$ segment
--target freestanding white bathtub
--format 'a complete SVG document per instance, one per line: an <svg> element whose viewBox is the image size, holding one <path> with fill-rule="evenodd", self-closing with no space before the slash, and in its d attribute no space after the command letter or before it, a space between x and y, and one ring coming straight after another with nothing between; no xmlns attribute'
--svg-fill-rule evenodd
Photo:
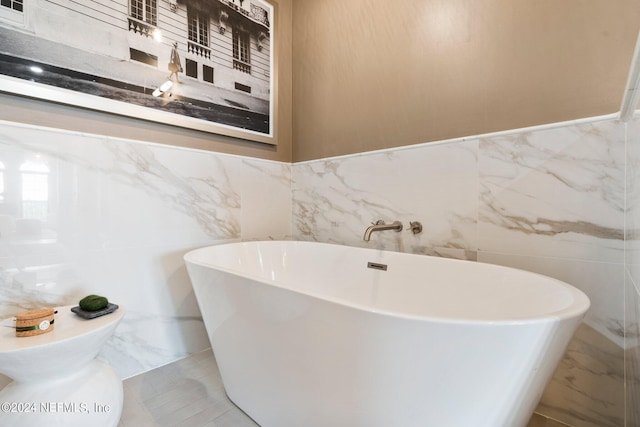
<svg viewBox="0 0 640 427"><path fill-rule="evenodd" d="M193 250L184 256L228 397L263 427L524 427L589 305L589 299L577 288L544 276L489 264L309 242L268 242L230 243Z"/></svg>

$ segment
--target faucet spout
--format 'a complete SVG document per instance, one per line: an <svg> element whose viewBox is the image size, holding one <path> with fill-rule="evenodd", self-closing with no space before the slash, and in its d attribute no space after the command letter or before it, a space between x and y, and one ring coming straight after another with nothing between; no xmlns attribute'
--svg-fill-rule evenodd
<svg viewBox="0 0 640 427"><path fill-rule="evenodd" d="M386 224L383 220L379 220L374 224L373 224L367 228L365 232L363 237L364 241L370 241L371 234L376 231L393 230L400 232L403 228L403 224L399 221L395 221L390 224Z"/></svg>

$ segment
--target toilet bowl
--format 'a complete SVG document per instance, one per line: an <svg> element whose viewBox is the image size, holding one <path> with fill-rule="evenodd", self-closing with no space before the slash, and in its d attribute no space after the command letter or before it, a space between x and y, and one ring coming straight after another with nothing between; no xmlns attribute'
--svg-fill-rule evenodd
<svg viewBox="0 0 640 427"><path fill-rule="evenodd" d="M16 337L14 329L3 327L0 332L0 372L14 380L0 391L0 425L4 427L23 427L39 425L56 426L87 426L114 427L118 424L122 410L123 392L121 379L110 365L95 358L103 346L111 336L125 313L122 307L110 314L92 319L83 319L70 311L71 305L56 308L54 331L31 337Z"/></svg>

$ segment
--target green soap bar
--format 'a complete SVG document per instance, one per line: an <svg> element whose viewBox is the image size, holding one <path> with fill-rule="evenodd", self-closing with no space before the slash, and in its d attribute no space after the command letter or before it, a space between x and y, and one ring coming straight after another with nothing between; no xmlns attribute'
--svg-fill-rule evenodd
<svg viewBox="0 0 640 427"><path fill-rule="evenodd" d="M79 304L80 308L86 311L95 311L100 310L108 306L108 301L105 297L97 295L89 295L84 298L80 300Z"/></svg>

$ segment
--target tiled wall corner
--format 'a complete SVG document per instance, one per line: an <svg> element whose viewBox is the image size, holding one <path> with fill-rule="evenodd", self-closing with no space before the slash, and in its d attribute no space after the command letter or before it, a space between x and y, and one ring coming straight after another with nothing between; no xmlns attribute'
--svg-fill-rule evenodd
<svg viewBox="0 0 640 427"><path fill-rule="evenodd" d="M626 417L627 427L640 427L640 284L640 116L636 115L627 125L626 147L627 161L625 241L626 266L625 285L625 353Z"/></svg>
<svg viewBox="0 0 640 427"><path fill-rule="evenodd" d="M626 284L626 314L628 318L626 333L625 362L626 416L626 427L640 427L640 421L640 325L640 292L633 278L628 274Z"/></svg>
<svg viewBox="0 0 640 427"><path fill-rule="evenodd" d="M478 260L525 269L560 279L577 287L589 295L592 304L583 325L576 335L541 400L539 412L576 427L620 426L624 424L624 239L624 126L614 120L595 122L480 139L480 191L478 231L479 237Z"/></svg>

